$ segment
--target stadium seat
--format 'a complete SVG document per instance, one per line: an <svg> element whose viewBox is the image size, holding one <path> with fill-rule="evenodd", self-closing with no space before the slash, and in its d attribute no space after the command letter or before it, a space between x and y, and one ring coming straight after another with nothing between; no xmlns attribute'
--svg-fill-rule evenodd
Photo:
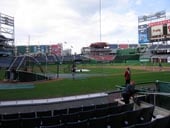
<svg viewBox="0 0 170 128"><path fill-rule="evenodd" d="M124 127L125 127L133 125L137 123L140 116L141 110L142 109L138 109L138 110L127 111L126 114L126 119L124 123Z"/></svg>
<svg viewBox="0 0 170 128"><path fill-rule="evenodd" d="M89 124L88 128L107 128L107 124L108 116L101 116L103 117L91 118L89 120Z"/></svg>
<svg viewBox="0 0 170 128"><path fill-rule="evenodd" d="M119 113L133 110L133 105L135 104L131 103L133 104L125 104L118 106L109 107L108 109L108 113L111 114L115 114Z"/></svg>
<svg viewBox="0 0 170 128"><path fill-rule="evenodd" d="M36 113L34 112L28 112L26 113L20 113L20 118L35 118L36 117Z"/></svg>
<svg viewBox="0 0 170 128"><path fill-rule="evenodd" d="M20 128L21 126L21 120L19 119L3 119L2 121L1 119L1 123L0 127L3 128Z"/></svg>
<svg viewBox="0 0 170 128"><path fill-rule="evenodd" d="M21 120L22 128L32 128L39 127L41 125L41 121L40 118L21 118Z"/></svg>
<svg viewBox="0 0 170 128"><path fill-rule="evenodd" d="M99 108L114 107L118 105L118 102L116 100L115 102L109 103L98 104L96 105L96 109Z"/></svg>
<svg viewBox="0 0 170 128"><path fill-rule="evenodd" d="M83 110L82 107L72 107L74 108L69 108L68 111L68 113L72 113L81 112Z"/></svg>
<svg viewBox="0 0 170 128"><path fill-rule="evenodd" d="M68 110L66 109L56 109L58 110L53 110L53 116L65 114L69 113L68 112Z"/></svg>
<svg viewBox="0 0 170 128"><path fill-rule="evenodd" d="M124 122L126 118L126 116L125 112L121 112L123 113L113 114L108 116L107 124L112 128L120 128L124 126Z"/></svg>
<svg viewBox="0 0 170 128"><path fill-rule="evenodd" d="M62 123L73 122L79 121L80 120L79 115L80 117L80 112L78 112L76 113L65 114L61 115L62 120L61 118L61 121Z"/></svg>
<svg viewBox="0 0 170 128"><path fill-rule="evenodd" d="M57 124L59 125L46 126L41 126L41 128L66 128L65 124Z"/></svg>
<svg viewBox="0 0 170 128"><path fill-rule="evenodd" d="M116 101L114 102L112 102L108 103L109 108L110 107L114 107L118 105L118 102Z"/></svg>
<svg viewBox="0 0 170 128"><path fill-rule="evenodd" d="M123 128L136 128L135 125L136 124L128 126L122 127Z"/></svg>
<svg viewBox="0 0 170 128"><path fill-rule="evenodd" d="M153 116L154 106L149 106L151 107L142 108L140 115L140 117L138 121L138 123L143 123L151 121L151 120Z"/></svg>
<svg viewBox="0 0 170 128"><path fill-rule="evenodd" d="M41 120L41 126L45 126L43 127L48 126L57 125L61 123L61 119L62 119L61 115L57 115L59 116L47 117L42 117Z"/></svg>
<svg viewBox="0 0 170 128"><path fill-rule="evenodd" d="M95 110L96 106L92 104L92 105L87 106L83 106L83 111Z"/></svg>
<svg viewBox="0 0 170 128"><path fill-rule="evenodd" d="M88 128L88 121L86 120L82 120L84 121L72 122L68 122L66 125L67 128Z"/></svg>
<svg viewBox="0 0 170 128"><path fill-rule="evenodd" d="M18 119L19 117L19 113L15 113L13 114L4 114L2 115L2 119Z"/></svg>
<svg viewBox="0 0 170 128"><path fill-rule="evenodd" d="M168 116L156 119L156 127L154 128L160 128L164 127L165 128L170 128L170 115Z"/></svg>
<svg viewBox="0 0 170 128"><path fill-rule="evenodd" d="M156 120L152 121L151 121L138 124L135 125L135 128L155 128L156 124ZM163 126L162 128L164 128Z"/></svg>
<svg viewBox="0 0 170 128"><path fill-rule="evenodd" d="M0 114L0 120L4 119L2 118L3 114Z"/></svg>
<svg viewBox="0 0 170 128"><path fill-rule="evenodd" d="M88 110L90 111L86 111L80 112L79 119L81 120L85 120L91 118L95 117L94 116L94 110Z"/></svg>
<svg viewBox="0 0 170 128"><path fill-rule="evenodd" d="M118 106L117 107L117 112L119 113L120 112L124 112L133 110L133 108L134 104L132 103L128 104L126 104Z"/></svg>
<svg viewBox="0 0 170 128"><path fill-rule="evenodd" d="M101 104L97 104L96 106L96 109L101 108L105 108L109 106L109 103L105 103Z"/></svg>
<svg viewBox="0 0 170 128"><path fill-rule="evenodd" d="M51 117L52 115L52 111L50 110L48 111L38 111L37 113L37 117Z"/></svg>
<svg viewBox="0 0 170 128"><path fill-rule="evenodd" d="M99 108L94 111L93 117L97 117L96 118L101 116L105 116L109 114L108 112L109 112L107 107L103 108Z"/></svg>

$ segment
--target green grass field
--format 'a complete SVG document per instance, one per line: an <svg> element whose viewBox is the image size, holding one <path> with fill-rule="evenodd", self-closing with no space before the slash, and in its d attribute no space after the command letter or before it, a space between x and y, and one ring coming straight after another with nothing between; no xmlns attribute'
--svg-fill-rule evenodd
<svg viewBox="0 0 170 128"><path fill-rule="evenodd" d="M83 78L74 80L70 79L65 79L53 80L46 82L35 82L35 88L31 89L25 89L5 90L0 90L0 100L14 100L31 99L46 98L59 97L66 96L83 94L100 92L111 91L116 90L115 85L123 85L124 83L124 76L123 78L124 71L127 66L128 65L121 65L105 64L91 65L86 64L82 65L78 65L78 68L81 68L90 69L90 73L89 71L88 74L101 74L101 76L96 76ZM151 71L143 70L143 68L139 69L135 69L136 65L130 65L131 68L132 66L132 79L137 83L149 82L153 82L157 80L164 81L169 81L170 83L169 75L170 77L170 71ZM48 72L56 73L56 66L54 65L50 65L52 66L48 66ZM60 73L64 73L67 66L60 66ZM1 71L1 78L3 77L2 72L4 71ZM76 72L76 76L80 75Z"/></svg>

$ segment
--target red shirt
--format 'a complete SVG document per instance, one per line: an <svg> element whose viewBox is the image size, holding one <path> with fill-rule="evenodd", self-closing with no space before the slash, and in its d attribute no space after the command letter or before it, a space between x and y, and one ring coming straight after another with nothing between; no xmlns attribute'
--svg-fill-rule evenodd
<svg viewBox="0 0 170 128"><path fill-rule="evenodd" d="M130 80L130 71L128 70L126 70L124 74L125 80Z"/></svg>

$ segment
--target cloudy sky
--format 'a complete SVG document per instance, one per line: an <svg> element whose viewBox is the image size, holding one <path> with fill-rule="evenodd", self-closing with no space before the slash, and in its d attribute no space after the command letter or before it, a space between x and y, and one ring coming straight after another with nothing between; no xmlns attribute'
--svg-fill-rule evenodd
<svg viewBox="0 0 170 128"><path fill-rule="evenodd" d="M169 6L170 2L169 0L101 0L101 23L100 20L100 0L0 0L0 12L15 17L15 40L16 45L27 45L30 36L30 44L33 45L37 44L38 45L63 43L64 49L72 47L74 53L75 52L80 53L80 49L83 47L89 46L91 43L100 41L100 22L101 24L101 41L112 43L138 43L138 36L137 32L138 28L138 16L150 14L164 10L166 11L167 15L169 15L170 10Z"/></svg>

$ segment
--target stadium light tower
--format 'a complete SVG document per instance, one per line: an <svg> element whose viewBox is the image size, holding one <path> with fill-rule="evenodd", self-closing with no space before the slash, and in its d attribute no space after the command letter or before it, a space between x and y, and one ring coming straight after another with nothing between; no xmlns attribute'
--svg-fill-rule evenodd
<svg viewBox="0 0 170 128"><path fill-rule="evenodd" d="M102 25L101 17L102 3L102 2L103 1L99 0L99 33L100 43L102 40L102 32L101 34L102 30L101 23Z"/></svg>

